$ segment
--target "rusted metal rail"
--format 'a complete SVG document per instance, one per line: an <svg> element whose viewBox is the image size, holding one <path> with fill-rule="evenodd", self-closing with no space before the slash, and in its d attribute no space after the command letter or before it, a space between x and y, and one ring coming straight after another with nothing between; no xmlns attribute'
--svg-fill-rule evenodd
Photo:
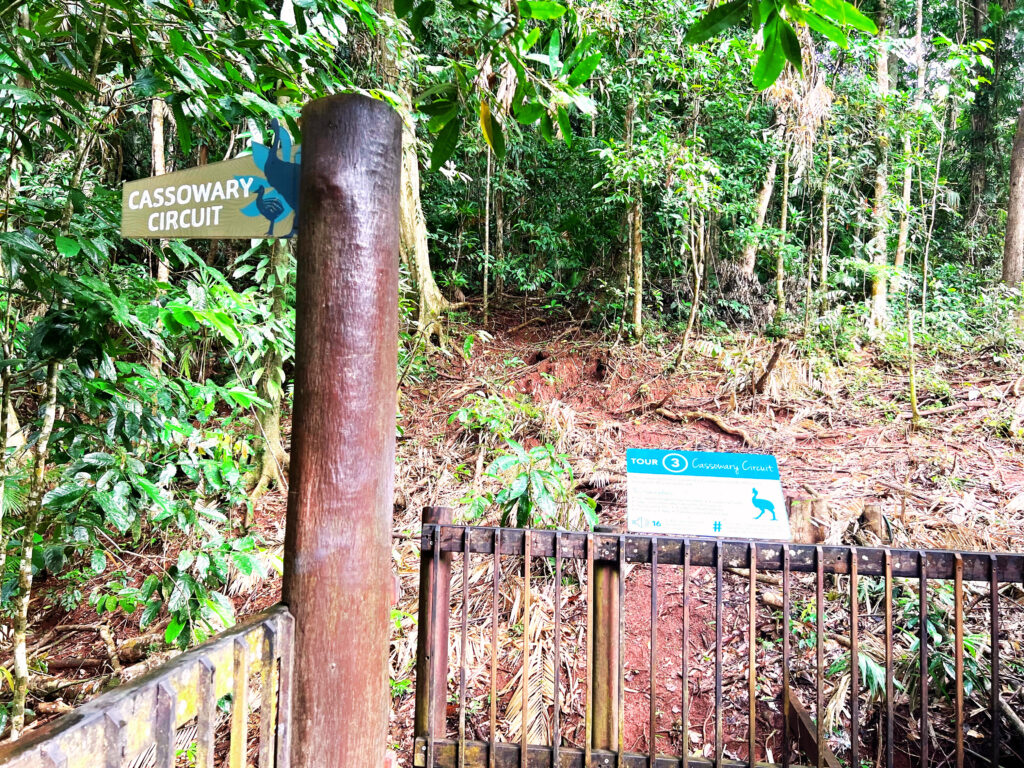
<svg viewBox="0 0 1024 768"><path fill-rule="evenodd" d="M431 575L420 598L420 629L436 652L418 659L417 714L413 758L415 766L557 768L603 766L711 768L779 765L860 766L864 760L883 765L1009 765L1018 758L1002 747L1000 728L1000 622L1002 613L1022 606L999 595L1004 584L1024 582L1024 555L803 545L610 533L585 533L440 525L433 514L425 517L421 541L423 563ZM965 713L965 598L969 589L973 608L988 600L992 609L983 618L987 636L973 637L972 665L990 669L986 712ZM894 670L894 632L904 660L917 652L917 688L903 688ZM576 643L567 653L560 607L566 588L575 592ZM632 682L625 669L626 646L649 653L648 681ZM681 599L680 627L670 628L660 619L670 575ZM707 726L698 755L690 742L698 696L705 710ZM626 591L627 570L636 566L649 577L650 596ZM504 616L499 615L499 588L513 578L517 596ZM826 731L827 692L840 713L841 734ZM683 685L662 690L667 659L674 659ZM537 611L545 601L550 641L536 642ZM713 643L703 650L704 679L695 671L694 634ZM490 670L466 640L471 629L482 645L489 639ZM778 604L762 605L762 579L779 583ZM449 694L448 640L458 657L457 688ZM740 674L724 679L723 650L739 659ZM849 689L831 690L840 656L849 679ZM948 681L931 666L939 652L951 659ZM680 714L671 734L665 736L664 707ZM545 738L538 743L527 726L539 716ZM935 727L951 733L948 749L938 749ZM650 620L636 621L637 600L650 605ZM570 706L564 681L572 676L580 682ZM971 746L964 745L970 726L989 732L987 743L971 732ZM693 613L701 602L712 604L696 628ZM503 717L512 697L521 695L514 718ZM494 569L490 579L473 578L474 566ZM498 666L499 633L504 635L505 669ZM627 708L628 696L648 706ZM845 631L841 639L832 634L839 622ZM627 741L627 709L634 735ZM634 659L631 676L645 666ZM478 660L473 670L466 668L469 656ZM450 579L462 579L454 595ZM575 583L564 581L571 568ZM677 754L662 753L668 743Z"/></svg>
<svg viewBox="0 0 1024 768"><path fill-rule="evenodd" d="M293 620L286 607L279 605L248 620L127 685L109 691L68 714L25 734L18 742L0 745L1 768L121 768L135 765L169 768L179 764L176 752L194 752L196 768L213 768L214 764L237 768L252 764L248 756L250 742L258 742L258 768L286 768L289 764L289 728L291 721L291 694Z"/></svg>

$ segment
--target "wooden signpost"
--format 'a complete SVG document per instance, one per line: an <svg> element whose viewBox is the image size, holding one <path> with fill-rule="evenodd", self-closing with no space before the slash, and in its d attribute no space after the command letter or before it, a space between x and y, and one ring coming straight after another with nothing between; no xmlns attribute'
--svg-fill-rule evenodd
<svg viewBox="0 0 1024 768"><path fill-rule="evenodd" d="M269 147L253 142L252 155L125 183L122 196L122 236L140 238L237 238L244 239L289 237L294 234L297 222L300 152L282 126L275 119L272 123L273 139Z"/></svg>

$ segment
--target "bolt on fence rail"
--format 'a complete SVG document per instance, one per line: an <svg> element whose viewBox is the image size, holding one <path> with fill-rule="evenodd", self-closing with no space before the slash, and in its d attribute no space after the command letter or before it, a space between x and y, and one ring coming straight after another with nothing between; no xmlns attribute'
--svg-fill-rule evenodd
<svg viewBox="0 0 1024 768"><path fill-rule="evenodd" d="M134 682L105 693L72 712L27 733L15 743L0 745L1 768L170 768L181 764L177 753L184 752L195 758L187 763L196 768L213 768L215 763L233 768L256 764L261 768L287 768L289 753L290 697L293 621L286 607L280 604L217 636L203 645L176 658ZM249 743L259 743L255 761L248 756ZM258 711L258 729L252 715Z"/></svg>
<svg viewBox="0 0 1024 768"><path fill-rule="evenodd" d="M1001 623L1010 615L1024 626L1024 605L999 593L1024 580L1024 555L803 545L639 535L450 526L450 509L425 511L421 540L420 643L413 759L416 766L519 768L598 766L716 768L741 766L842 765L1012 765L1022 761L1005 742L999 725L1008 705L1000 697L1005 669L1000 658ZM986 706L967 713L964 684L973 686ZM449 647L458 659L453 694L448 692ZM1024 669L1019 647L1012 661L1012 682L1018 684ZM965 598L970 598L970 636L966 636Z"/></svg>

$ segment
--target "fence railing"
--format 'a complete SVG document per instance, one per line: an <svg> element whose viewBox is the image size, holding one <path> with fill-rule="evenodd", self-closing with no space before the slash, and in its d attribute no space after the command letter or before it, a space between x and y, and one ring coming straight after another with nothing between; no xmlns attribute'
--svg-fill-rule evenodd
<svg viewBox="0 0 1024 768"><path fill-rule="evenodd" d="M451 526L434 510L425 515L421 541L420 638L413 761L416 766L633 767L776 765L972 765L1020 765L1021 756L1011 752L999 725L1008 705L1002 701L1001 622L1010 615L1018 628L1024 605L999 593L1024 580L1024 555L804 545L610 533L586 533ZM1019 645L1011 649L1010 681L1019 686L1024 664ZM965 690L974 690L974 708L965 709Z"/></svg>
<svg viewBox="0 0 1024 768"><path fill-rule="evenodd" d="M232 628L131 683L108 692L48 724L28 732L19 741L0 746L0 765L4 768L171 768L176 765L213 768L214 764L240 768L254 764L262 768L286 768L288 762L293 623L287 608L280 604ZM249 744L258 744L258 754L249 757ZM188 757L179 763L180 753Z"/></svg>

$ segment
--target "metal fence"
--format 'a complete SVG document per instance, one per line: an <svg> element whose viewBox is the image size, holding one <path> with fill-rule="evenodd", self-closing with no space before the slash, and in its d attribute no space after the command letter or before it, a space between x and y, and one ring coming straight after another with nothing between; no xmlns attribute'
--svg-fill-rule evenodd
<svg viewBox="0 0 1024 768"><path fill-rule="evenodd" d="M776 765L1020 765L1001 729L1001 622L1022 617L1020 601L999 595L1024 581L1024 555L803 545L639 535L449 526L433 512L425 514L421 542L420 631L413 763L418 766L641 767ZM965 681L985 703L965 710ZM1015 682L1024 672L1018 645L1010 669ZM725 653L739 673L723 679ZM970 632L965 639L965 598ZM836 636L838 622L848 634Z"/></svg>
<svg viewBox="0 0 1024 768"><path fill-rule="evenodd" d="M240 768L256 763L261 768L286 768L288 760L293 623L287 608L280 604L224 632L200 647L181 655L138 680L104 694L51 723L26 733L19 741L0 746L0 767L9 768L169 768L178 765L212 768L214 764ZM250 743L259 745L254 759L247 754Z"/></svg>

